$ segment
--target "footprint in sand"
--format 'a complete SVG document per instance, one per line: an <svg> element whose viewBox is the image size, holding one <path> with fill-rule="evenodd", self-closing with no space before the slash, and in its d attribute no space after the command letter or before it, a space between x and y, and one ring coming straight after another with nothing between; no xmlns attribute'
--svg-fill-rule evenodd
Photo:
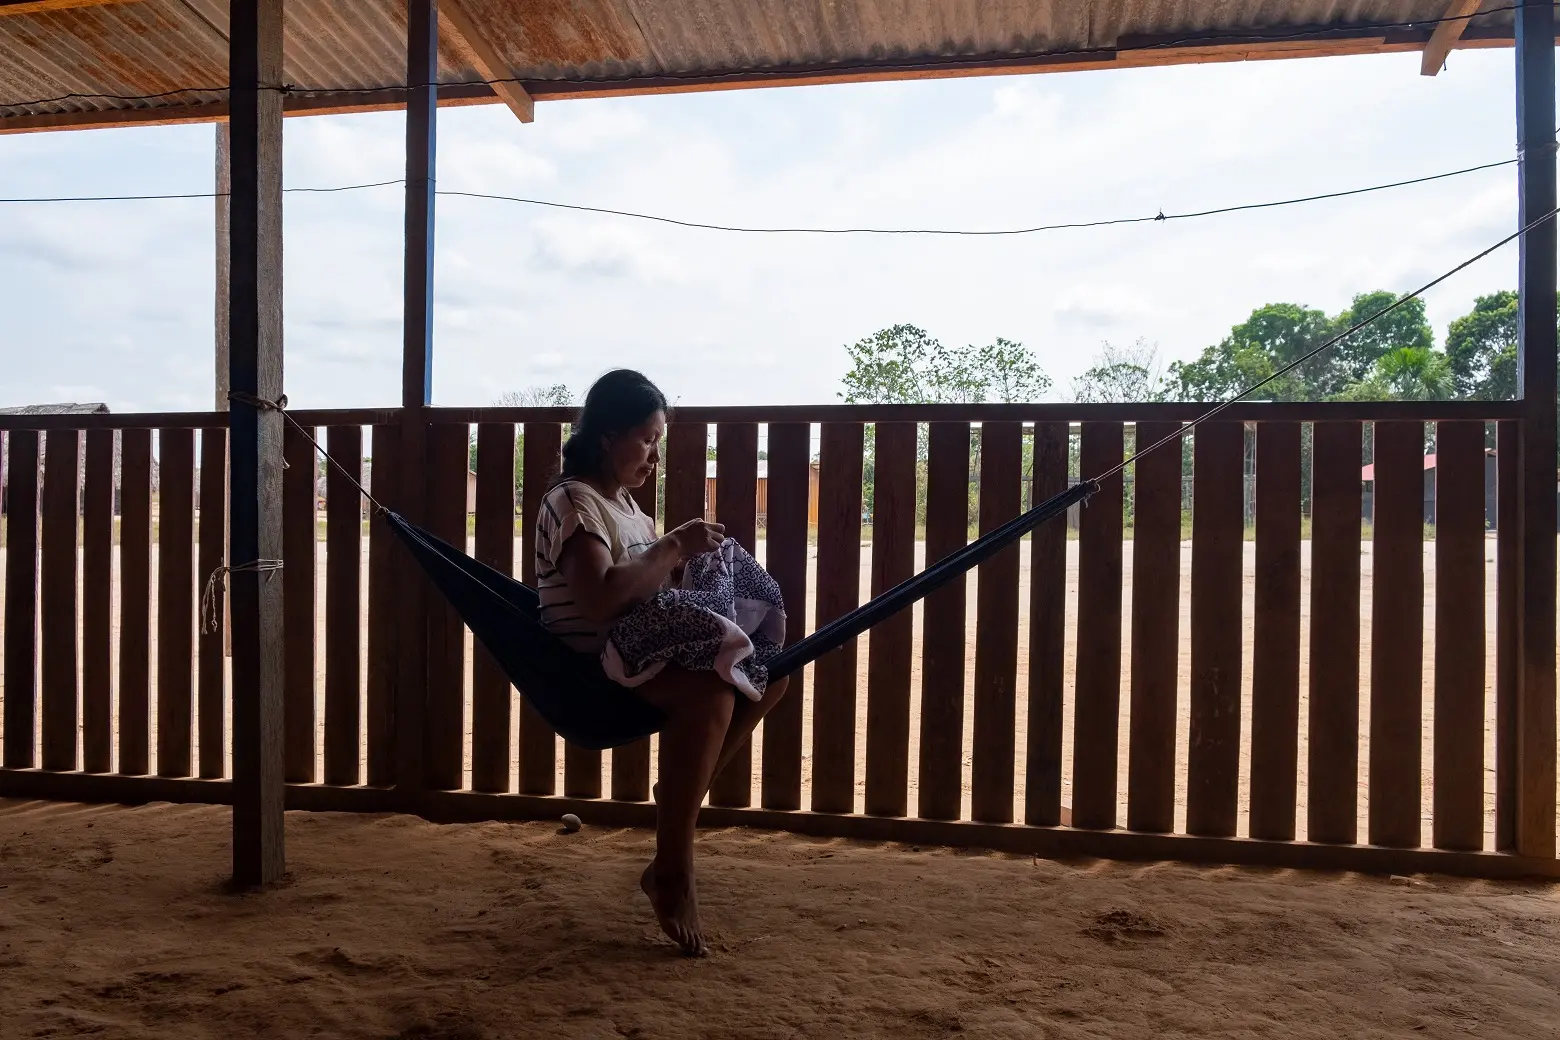
<svg viewBox="0 0 1560 1040"><path fill-rule="evenodd" d="M1095 914L1093 924L1081 930L1083 934L1107 943L1158 938L1166 936L1166 929L1158 922L1148 916L1132 910L1117 908Z"/></svg>

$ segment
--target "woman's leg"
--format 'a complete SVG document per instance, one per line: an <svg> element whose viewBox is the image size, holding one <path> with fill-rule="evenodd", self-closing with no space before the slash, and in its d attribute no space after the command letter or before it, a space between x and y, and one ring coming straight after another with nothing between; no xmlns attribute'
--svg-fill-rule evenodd
<svg viewBox="0 0 1560 1040"><path fill-rule="evenodd" d="M655 859L646 870L640 884L650 899L663 931L687 953L701 955L707 952L698 914L693 867L693 845L698 813L715 773L716 764L731 725L736 696L715 674L669 668L635 691L666 713L667 721L660 733L659 781L657 795L657 849Z"/></svg>
<svg viewBox="0 0 1560 1040"><path fill-rule="evenodd" d="M784 695L788 685L788 677L782 677L769 683L761 700L754 702L743 696L736 697L736 704L717 762L713 776L719 776L755 730L759 722L768 714Z"/></svg>

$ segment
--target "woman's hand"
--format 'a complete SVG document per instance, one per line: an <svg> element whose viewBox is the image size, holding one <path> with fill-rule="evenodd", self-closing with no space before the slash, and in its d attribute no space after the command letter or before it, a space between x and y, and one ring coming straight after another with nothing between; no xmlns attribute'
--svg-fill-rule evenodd
<svg viewBox="0 0 1560 1040"><path fill-rule="evenodd" d="M667 533L666 537L676 548L679 560L685 560L716 549L724 540L724 525L706 522L702 519L696 519L683 524Z"/></svg>

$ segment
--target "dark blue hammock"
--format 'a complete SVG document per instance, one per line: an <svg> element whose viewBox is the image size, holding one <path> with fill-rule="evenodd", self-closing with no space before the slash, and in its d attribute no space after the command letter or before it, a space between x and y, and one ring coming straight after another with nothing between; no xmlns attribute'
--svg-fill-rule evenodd
<svg viewBox="0 0 1560 1040"><path fill-rule="evenodd" d="M606 677L596 657L575 652L540 624L538 593L534 589L478 561L388 509L382 515L482 645L552 729L574 745L598 751L627 744L658 731L665 721L661 711ZM979 565L1039 525L1062 514L1097 491L1098 484L1089 480L1049 499L785 649L767 666L771 679L789 675Z"/></svg>

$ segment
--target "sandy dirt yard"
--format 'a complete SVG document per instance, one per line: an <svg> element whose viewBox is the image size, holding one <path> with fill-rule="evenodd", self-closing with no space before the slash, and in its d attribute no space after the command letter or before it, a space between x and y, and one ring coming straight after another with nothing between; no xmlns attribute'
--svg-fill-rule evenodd
<svg viewBox="0 0 1560 1040"><path fill-rule="evenodd" d="M438 826L407 817L290 814L288 881L267 893L227 893L229 811L218 807L152 805L135 809L0 802L0 1037L204 1038L255 1037L430 1038L820 1038L1485 1037L1513 1040L1560 1036L1560 888L1431 878L1391 879L1285 871L1036 861L1022 857L816 840L737 829L701 836L702 891L715 951L704 961L678 958L657 931L634 881L652 846L648 832L593 830L565 836L550 824Z"/></svg>

